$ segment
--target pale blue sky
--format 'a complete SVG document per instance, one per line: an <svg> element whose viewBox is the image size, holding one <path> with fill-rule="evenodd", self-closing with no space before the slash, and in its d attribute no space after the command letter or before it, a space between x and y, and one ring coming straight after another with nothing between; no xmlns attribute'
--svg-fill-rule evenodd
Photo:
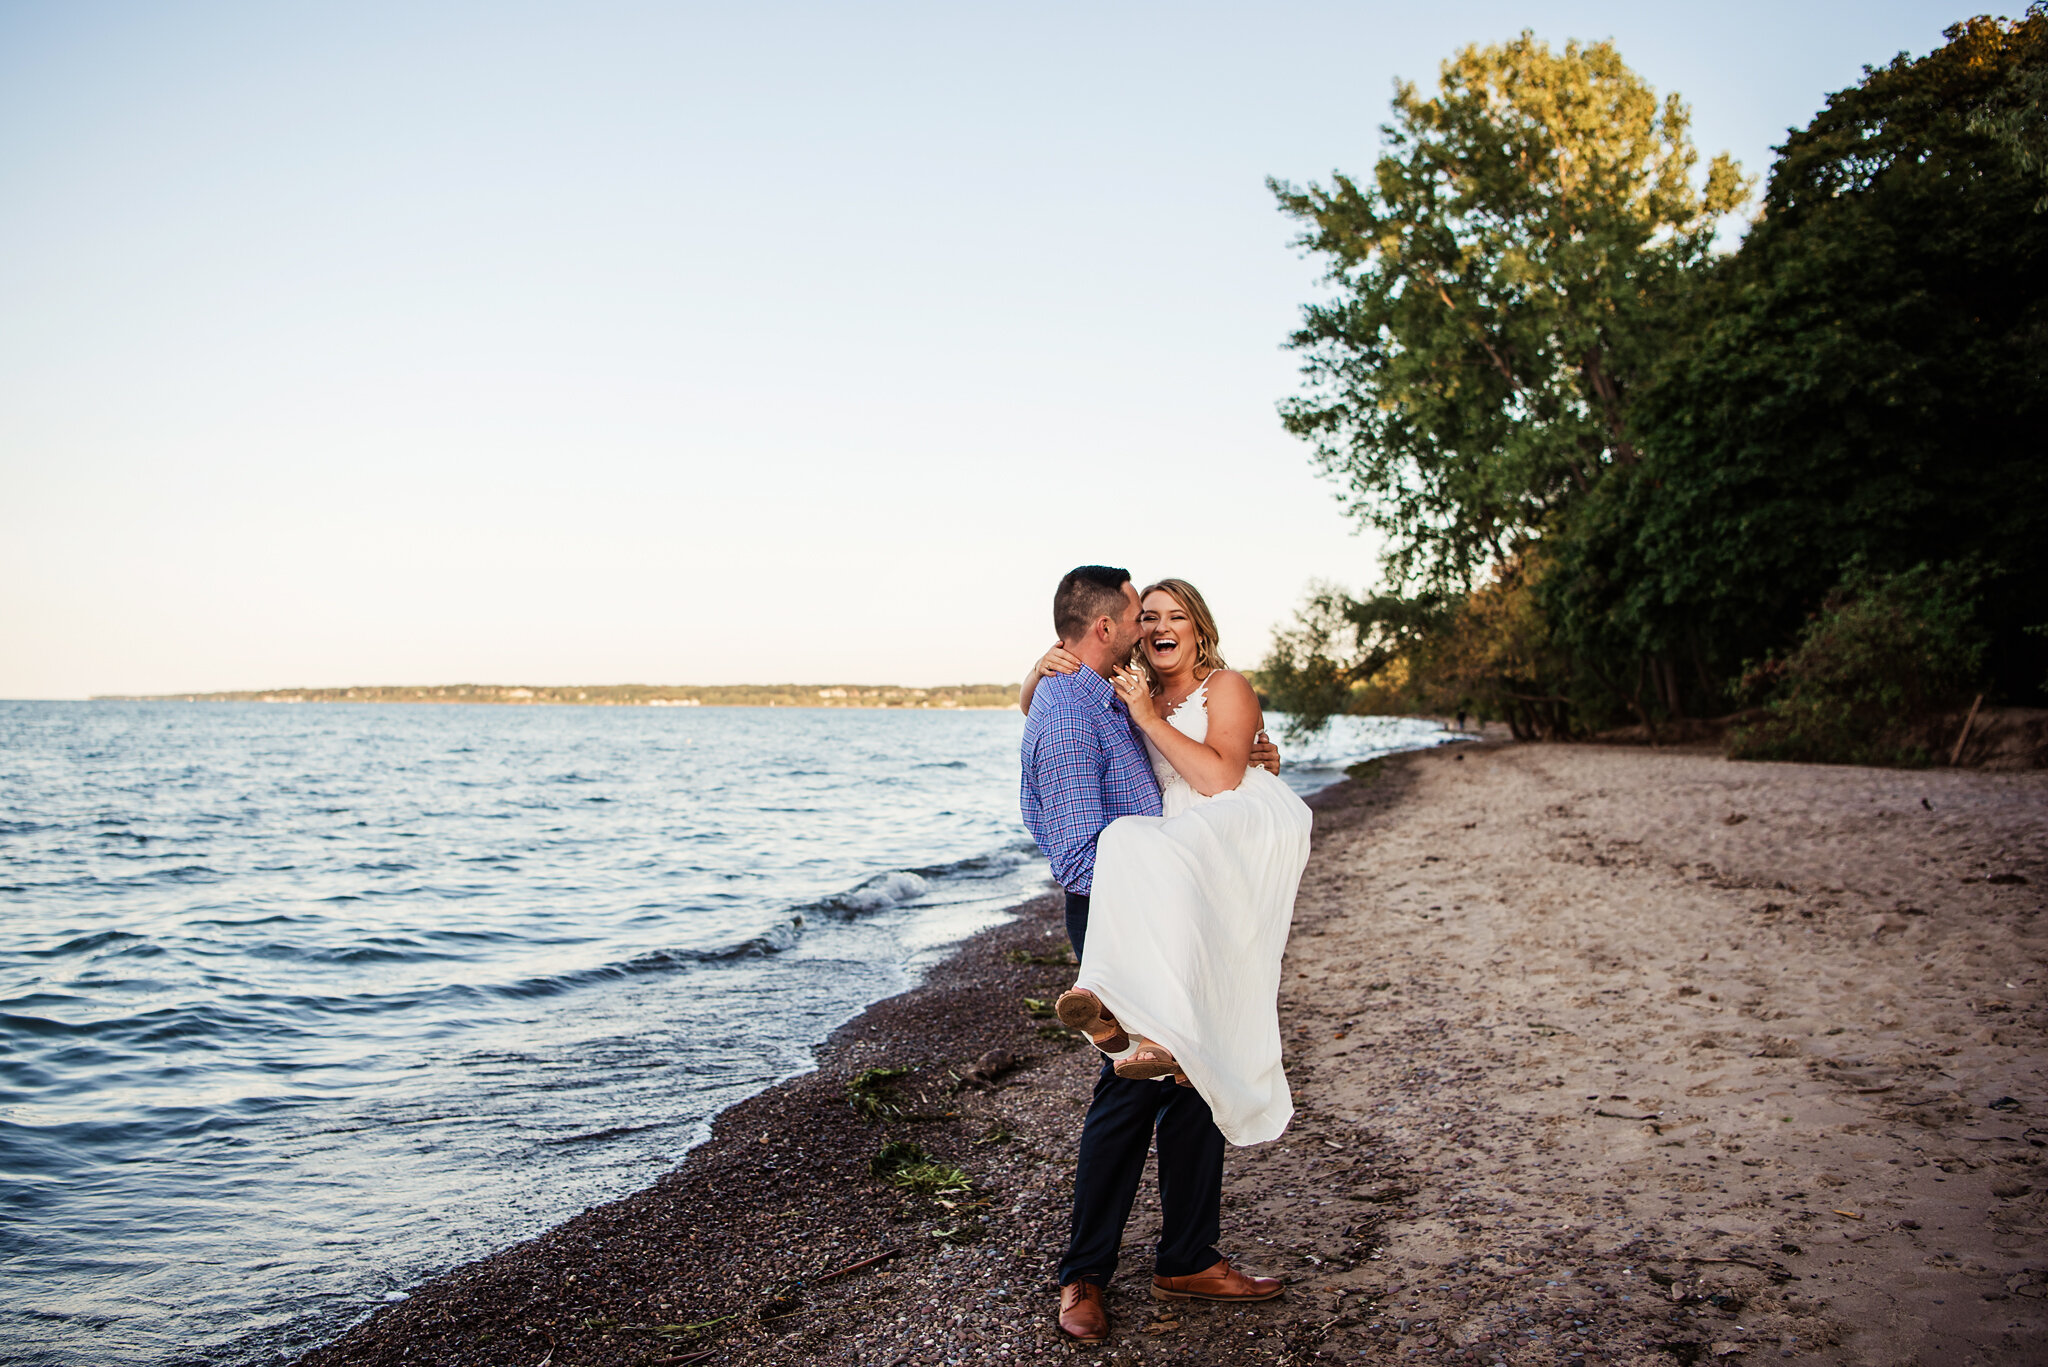
<svg viewBox="0 0 2048 1367"><path fill-rule="evenodd" d="M1210 594L1236 663L1253 664L1312 578L1366 583L1375 561L1273 412L1295 381L1283 340L1316 277L1261 183L1369 168L1397 74L1428 84L1455 47L1514 36L1613 38L1636 71L1693 104L1697 143L1763 171L1772 145L1869 64L1931 48L1961 11L1925 3L1629 4L1117 4L0 4L0 697L396 681L942 681L1015 677L1047 639L1050 587L1073 562L1099 559L1192 579Z"/></svg>

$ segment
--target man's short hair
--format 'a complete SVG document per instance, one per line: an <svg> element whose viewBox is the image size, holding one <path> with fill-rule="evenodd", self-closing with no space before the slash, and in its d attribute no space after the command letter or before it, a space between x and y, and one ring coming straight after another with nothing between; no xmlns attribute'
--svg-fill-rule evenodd
<svg viewBox="0 0 2048 1367"><path fill-rule="evenodd" d="M1069 572L1061 581L1055 595L1053 609L1055 631L1061 641L1074 641L1087 634L1097 619L1105 616L1120 618L1126 606L1124 586L1130 582L1130 574L1124 569L1099 565L1083 565Z"/></svg>

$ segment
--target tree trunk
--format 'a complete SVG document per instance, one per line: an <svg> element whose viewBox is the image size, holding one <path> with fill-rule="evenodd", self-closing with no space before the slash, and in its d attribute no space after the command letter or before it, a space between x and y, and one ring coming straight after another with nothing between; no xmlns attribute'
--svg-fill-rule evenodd
<svg viewBox="0 0 2048 1367"><path fill-rule="evenodd" d="M1646 733L1646 738L1653 747L1659 742L1654 720L1644 704L1642 696L1650 663L1649 656L1639 656L1636 677L1632 691L1628 695L1630 706L1640 719Z"/></svg>
<svg viewBox="0 0 2048 1367"><path fill-rule="evenodd" d="M1689 623L1687 629L1689 651L1709 714L1715 710L1718 690L1709 672L1700 643L1697 625Z"/></svg>
<svg viewBox="0 0 2048 1367"><path fill-rule="evenodd" d="M1675 663L1667 656L1660 657L1656 663L1663 687L1665 704L1672 717L1677 720L1683 720L1685 716L1682 700L1682 693Z"/></svg>

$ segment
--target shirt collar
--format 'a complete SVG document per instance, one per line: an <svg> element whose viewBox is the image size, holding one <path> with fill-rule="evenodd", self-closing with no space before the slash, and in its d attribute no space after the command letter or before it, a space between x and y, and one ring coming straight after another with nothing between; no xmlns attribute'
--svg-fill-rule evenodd
<svg viewBox="0 0 2048 1367"><path fill-rule="evenodd" d="M1101 708L1112 710L1119 706L1121 702L1110 683L1091 668L1083 666L1070 677L1076 680L1076 687L1091 701Z"/></svg>

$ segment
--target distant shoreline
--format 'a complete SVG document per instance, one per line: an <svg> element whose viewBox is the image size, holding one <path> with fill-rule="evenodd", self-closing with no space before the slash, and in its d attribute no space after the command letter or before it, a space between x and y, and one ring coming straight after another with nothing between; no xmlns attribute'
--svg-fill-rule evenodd
<svg viewBox="0 0 2048 1367"><path fill-rule="evenodd" d="M632 684L563 686L456 684L436 686L362 686L343 688L299 688L150 695L94 695L90 701L321 703L391 703L680 707L723 706L958 710L1000 710L1016 707L1020 685L1014 684L966 684L928 688L851 685L776 685L674 686Z"/></svg>

